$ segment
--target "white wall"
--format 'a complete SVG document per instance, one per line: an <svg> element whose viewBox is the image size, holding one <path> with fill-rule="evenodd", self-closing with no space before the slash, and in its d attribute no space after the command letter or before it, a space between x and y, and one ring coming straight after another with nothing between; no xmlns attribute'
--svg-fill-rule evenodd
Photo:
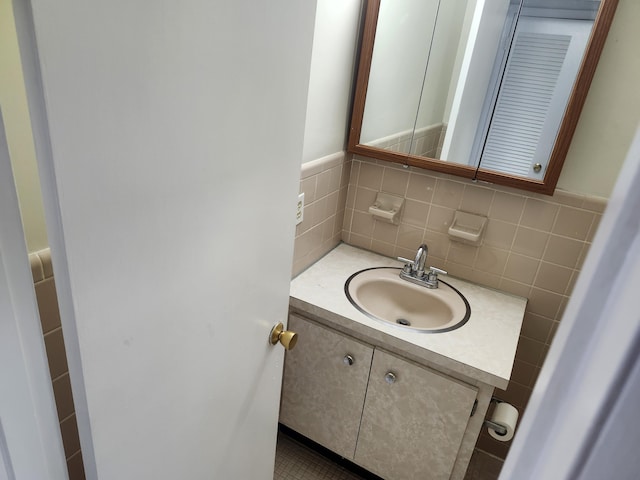
<svg viewBox="0 0 640 480"><path fill-rule="evenodd" d="M46 248L48 244L45 227L44 214L29 115L19 53L11 0L0 0L0 103L2 107L15 181L17 188L21 214L28 251L32 252Z"/></svg>
<svg viewBox="0 0 640 480"><path fill-rule="evenodd" d="M433 44L430 53L420 104L417 122L418 128L439 123L445 121L446 105L451 84L451 80L455 65L467 6L467 0L449 0L441 3L438 13L437 25L434 33Z"/></svg>
<svg viewBox="0 0 640 480"><path fill-rule="evenodd" d="M413 129L422 88L427 56L433 31L438 2L434 0L394 0L381 3L380 12L371 68L372 74L369 83L361 135L361 143L365 143L397 133ZM415 58L424 58L425 62L416 62Z"/></svg>
<svg viewBox="0 0 640 480"><path fill-rule="evenodd" d="M638 23L640 19L640 3L636 0L620 0L614 19L591 86L558 183L558 188L569 191L605 197L609 197L640 120L640 49L638 49Z"/></svg>
<svg viewBox="0 0 640 480"><path fill-rule="evenodd" d="M318 0L317 6L306 121L302 163L307 162L344 150L350 117L350 101L355 72L354 63L361 7L361 0Z"/></svg>

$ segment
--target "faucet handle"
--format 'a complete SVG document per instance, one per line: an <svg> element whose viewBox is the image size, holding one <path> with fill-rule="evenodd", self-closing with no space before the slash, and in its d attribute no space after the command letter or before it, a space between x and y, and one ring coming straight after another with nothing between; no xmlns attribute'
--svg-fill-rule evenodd
<svg viewBox="0 0 640 480"><path fill-rule="evenodd" d="M447 274L447 272L441 269L431 266L427 275L426 284L427 288L431 288L435 289L438 288L439 281L438 280L438 274Z"/></svg>
<svg viewBox="0 0 640 480"><path fill-rule="evenodd" d="M438 274L442 274L447 275L447 272L441 269L431 266L429 267L430 273L430 274L432 273L437 275Z"/></svg>
<svg viewBox="0 0 640 480"><path fill-rule="evenodd" d="M412 271L416 268L414 260L412 260L402 257L397 257L397 260L405 263L403 270L405 273L409 273Z"/></svg>

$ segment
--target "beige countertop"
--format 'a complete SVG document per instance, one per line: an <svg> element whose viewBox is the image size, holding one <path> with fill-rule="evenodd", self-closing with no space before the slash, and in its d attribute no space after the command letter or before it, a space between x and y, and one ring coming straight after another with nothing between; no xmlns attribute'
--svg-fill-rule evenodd
<svg viewBox="0 0 640 480"><path fill-rule="evenodd" d="M501 292L448 276L441 278L460 291L467 299L471 308L471 317L465 325L453 331L434 334L414 331L368 317L356 309L347 299L344 290L345 281L354 273L360 270L373 267L401 267L400 263L393 259L347 245L341 244L291 281L290 304L293 309L313 317L339 331L350 334L367 342L433 365L447 373L459 375L500 388L505 389L510 378L527 299Z"/></svg>

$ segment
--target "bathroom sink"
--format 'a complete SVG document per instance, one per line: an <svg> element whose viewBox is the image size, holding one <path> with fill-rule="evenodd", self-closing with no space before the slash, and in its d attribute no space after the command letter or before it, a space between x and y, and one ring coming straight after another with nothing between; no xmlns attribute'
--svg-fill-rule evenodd
<svg viewBox="0 0 640 480"><path fill-rule="evenodd" d="M362 270L355 273L346 281L344 289L347 297L354 307L369 317L401 327L428 333L440 333L457 329L467 322L471 313L469 303L459 291L440 279L439 288L431 289L414 284L400 278L400 268L381 267Z"/></svg>

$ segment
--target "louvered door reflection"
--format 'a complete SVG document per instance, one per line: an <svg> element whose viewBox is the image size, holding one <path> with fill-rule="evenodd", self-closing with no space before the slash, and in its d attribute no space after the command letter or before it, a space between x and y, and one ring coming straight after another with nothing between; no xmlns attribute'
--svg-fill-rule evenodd
<svg viewBox="0 0 640 480"><path fill-rule="evenodd" d="M591 21L565 20L531 17L520 17L516 30L481 157L480 168L536 179L543 179L551 152L566 106L566 101L571 91L591 28Z"/></svg>

